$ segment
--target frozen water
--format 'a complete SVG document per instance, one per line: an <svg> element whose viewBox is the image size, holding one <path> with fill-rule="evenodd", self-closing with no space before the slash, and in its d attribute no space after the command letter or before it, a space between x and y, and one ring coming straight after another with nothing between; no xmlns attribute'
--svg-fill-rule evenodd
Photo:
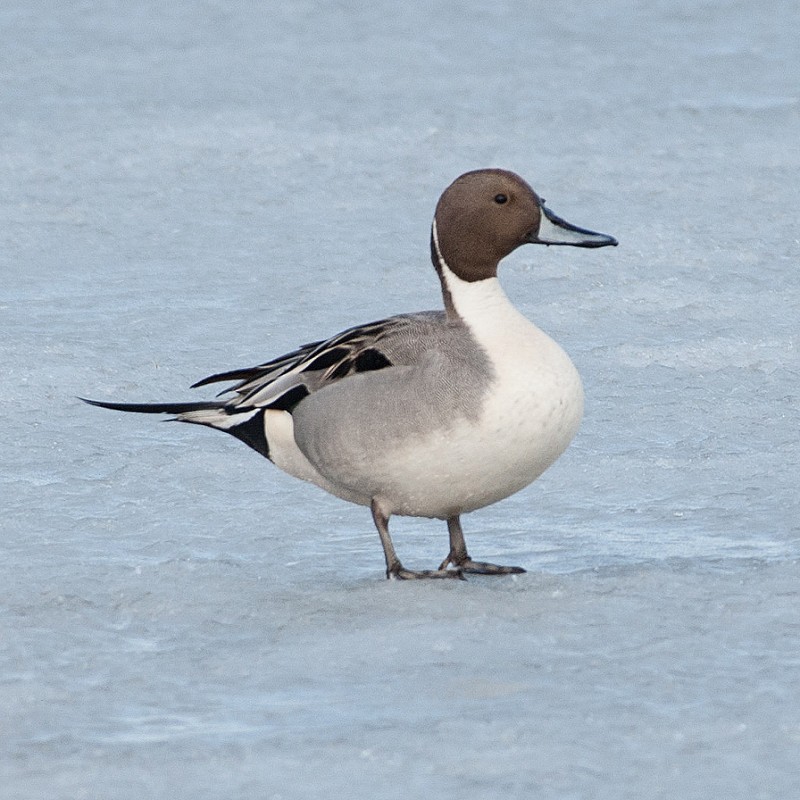
<svg viewBox="0 0 800 800"><path fill-rule="evenodd" d="M798 186L800 182L800 8L788 0L764 6L742 0L572 3L433 3L59 2L7 0L0 7L0 271L2 470L0 477L0 796L11 798L511 798L785 798L800 796L800 502L797 491L800 421ZM506 262L501 278L515 302L572 353L587 386L587 418L573 447L534 487L464 520L472 553L529 567L519 578L408 586L383 582L381 549L367 514L286 477L228 436L85 408L74 396L137 400L190 399L189 383L219 369L248 365L351 324L439 304L436 279L427 262L428 225L439 191L461 171L490 164L518 170L567 218L620 238L615 251L524 248ZM398 519L394 539L408 566L431 566L447 549L442 523Z"/></svg>

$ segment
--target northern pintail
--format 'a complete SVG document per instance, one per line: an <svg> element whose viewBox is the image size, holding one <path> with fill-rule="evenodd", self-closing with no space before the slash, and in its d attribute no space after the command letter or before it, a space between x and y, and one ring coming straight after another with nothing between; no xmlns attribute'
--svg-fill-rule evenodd
<svg viewBox="0 0 800 800"><path fill-rule="evenodd" d="M503 169L483 169L462 174L444 191L436 207L431 234L431 256L441 284L445 310L403 314L350 329L257 366L215 374L196 383L193 388L221 381L236 381L229 399L179 403L135 404L86 400L91 404L115 410L176 415L176 420L212 427L234 435L289 474L312 483L344 500L370 507L383 547L388 578L462 578L464 572L494 575L525 572L522 568L473 561L467 552L459 516L508 497L534 481L569 446L583 414L583 390L578 372L562 348L521 314L510 302L497 280L498 262L524 243L592 248L618 244L613 237L576 227L555 215L521 177ZM387 529L391 514L446 519L451 549L437 570L416 571L403 568Z"/></svg>

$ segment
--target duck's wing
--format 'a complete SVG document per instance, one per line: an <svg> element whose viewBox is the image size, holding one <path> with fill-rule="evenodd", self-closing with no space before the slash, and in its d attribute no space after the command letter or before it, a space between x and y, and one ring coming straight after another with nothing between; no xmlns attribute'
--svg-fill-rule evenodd
<svg viewBox="0 0 800 800"><path fill-rule="evenodd" d="M444 312L431 311L400 315L348 329L326 340L306 344L296 350L260 365L212 375L193 385L198 387L221 381L231 380L239 382L219 394L234 392L236 396L224 401L228 408L268 408L290 411L305 397L323 387L358 373L414 364L438 337L437 333L447 324Z"/></svg>
<svg viewBox="0 0 800 800"><path fill-rule="evenodd" d="M266 457L271 458L265 423L265 413L270 409L290 412L308 395L326 386L363 372L414 365L441 342L448 324L444 312L433 311L401 315L349 329L327 340L310 343L261 365L215 374L196 383L197 387L228 380L239 382L220 394L234 392L234 397L206 401L158 403L154 404L110 402L84 399L89 404L115 410L141 413L172 414L176 420L210 427L228 432Z"/></svg>

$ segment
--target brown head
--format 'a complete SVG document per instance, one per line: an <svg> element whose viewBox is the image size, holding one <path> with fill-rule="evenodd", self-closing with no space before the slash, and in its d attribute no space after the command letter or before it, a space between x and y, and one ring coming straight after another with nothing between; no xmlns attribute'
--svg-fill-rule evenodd
<svg viewBox="0 0 800 800"><path fill-rule="evenodd" d="M432 254L434 265L441 274L441 260L457 277L469 282L496 277L498 262L522 244L531 243L598 247L618 244L613 237L578 228L564 221L544 207L543 202L529 185L515 173L499 169L484 169L466 173L455 180L442 194L435 211L432 241Z"/></svg>

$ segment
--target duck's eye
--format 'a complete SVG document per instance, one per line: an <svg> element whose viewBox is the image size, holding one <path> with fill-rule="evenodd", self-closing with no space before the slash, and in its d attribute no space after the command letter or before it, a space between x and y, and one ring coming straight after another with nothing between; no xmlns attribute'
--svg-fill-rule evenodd
<svg viewBox="0 0 800 800"><path fill-rule="evenodd" d="M502 193L498 193L494 198L494 201L498 204L505 204L508 200L508 196Z"/></svg>

